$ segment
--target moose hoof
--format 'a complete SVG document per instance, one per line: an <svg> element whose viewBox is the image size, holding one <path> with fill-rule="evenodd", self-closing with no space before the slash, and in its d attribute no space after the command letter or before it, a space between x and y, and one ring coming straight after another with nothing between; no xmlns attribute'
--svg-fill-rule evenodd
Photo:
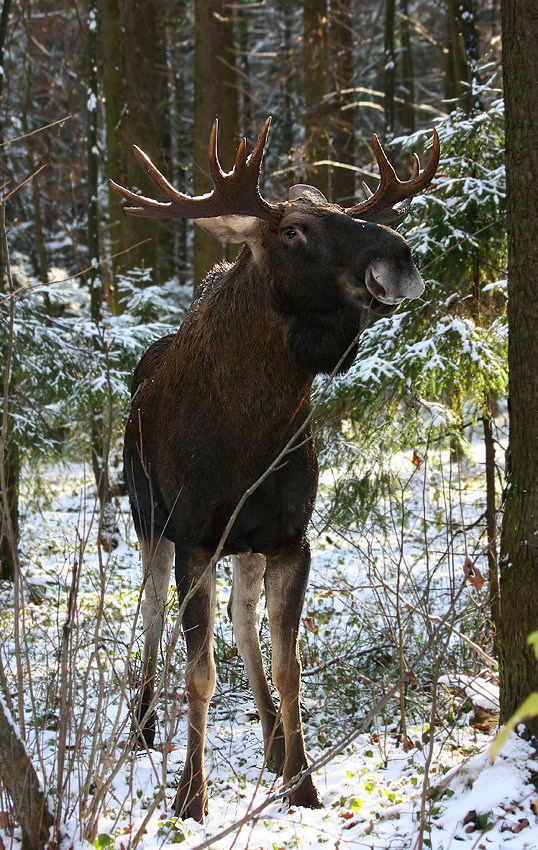
<svg viewBox="0 0 538 850"><path fill-rule="evenodd" d="M323 805L319 796L319 794L310 776L306 776L299 788L291 793L289 798L291 806L299 806L307 808L316 809L323 808Z"/></svg>

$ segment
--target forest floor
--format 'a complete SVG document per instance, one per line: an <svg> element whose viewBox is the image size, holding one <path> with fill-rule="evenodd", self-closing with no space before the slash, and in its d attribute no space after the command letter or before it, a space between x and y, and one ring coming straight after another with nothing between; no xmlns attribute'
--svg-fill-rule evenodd
<svg viewBox="0 0 538 850"><path fill-rule="evenodd" d="M20 635L14 629L13 589L3 584L0 595L0 650L15 708L23 705L27 745L61 812L66 847L83 847L82 822L94 848L160 848L175 842L192 849L212 844L219 848L380 848L390 850L460 848L538 850L537 786L538 764L528 744L513 735L492 764L487 752L495 731L497 690L494 664L489 663L484 629L486 589L477 582L458 591L465 552L486 572L478 554L484 546L474 521L483 509L480 492L458 479L458 504L448 512L446 499L448 475L438 468L427 473L404 458L407 477L400 493L406 521L400 524L396 509L388 510L382 536L374 524L343 536L321 524L313 534L313 566L304 612L301 642L305 734L310 758L317 763L333 746L336 752L313 773L324 806L321 810L292 809L282 800L269 801L282 781L263 765L263 741L257 715L226 615L232 572L225 562L219 570L216 639L218 683L210 711L206 756L210 811L204 825L172 818L171 807L185 753L186 722L182 673L184 657L180 638L157 709L159 720L155 750L132 752L125 746L129 730L128 703L134 693L141 654L141 622L134 626L139 606L139 555L125 497L117 500L118 545L109 555L97 546L95 496L89 472L78 466L42 470L25 492L22 545L25 599L18 616ZM402 668L412 671L409 681L363 730L359 723L397 678ZM19 848L5 793L0 800L0 846ZM269 647L266 618L262 616L262 649L268 663ZM437 633L436 614L451 625ZM480 466L480 458L466 467L465 474ZM482 657L472 650L482 640ZM448 684L458 675L460 690ZM167 641L174 626L169 617Z"/></svg>

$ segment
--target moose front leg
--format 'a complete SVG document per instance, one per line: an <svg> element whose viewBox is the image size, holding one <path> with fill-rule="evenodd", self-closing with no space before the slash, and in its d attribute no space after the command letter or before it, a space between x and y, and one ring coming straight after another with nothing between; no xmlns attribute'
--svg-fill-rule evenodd
<svg viewBox="0 0 538 850"><path fill-rule="evenodd" d="M187 659L185 676L188 707L188 730L186 759L174 805L175 814L183 818L191 817L202 823L208 810L207 787L204 769L204 751L209 703L215 689L216 673L213 652L213 635L216 598L216 568L208 569L209 556L192 558L186 563L184 557L176 551L176 577L180 607L188 593L201 578L201 584L187 603L182 621L187 651Z"/></svg>
<svg viewBox="0 0 538 850"><path fill-rule="evenodd" d="M281 708L285 740L284 782L288 782L303 771L307 766L300 707L300 673L301 669L298 650L298 633L310 563L309 541L305 538L295 548L276 558L268 557L265 582L267 604L272 645L272 677L281 699ZM290 802L295 805L318 809L322 805L311 776L307 774L298 788L290 793Z"/></svg>

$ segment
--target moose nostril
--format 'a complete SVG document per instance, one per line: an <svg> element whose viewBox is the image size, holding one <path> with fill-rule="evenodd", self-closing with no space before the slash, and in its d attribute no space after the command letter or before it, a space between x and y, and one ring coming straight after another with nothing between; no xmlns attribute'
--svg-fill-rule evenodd
<svg viewBox="0 0 538 850"><path fill-rule="evenodd" d="M371 294L380 300L385 300L387 297L387 292L383 285L377 281L373 273L369 276L369 280L367 282L367 287Z"/></svg>

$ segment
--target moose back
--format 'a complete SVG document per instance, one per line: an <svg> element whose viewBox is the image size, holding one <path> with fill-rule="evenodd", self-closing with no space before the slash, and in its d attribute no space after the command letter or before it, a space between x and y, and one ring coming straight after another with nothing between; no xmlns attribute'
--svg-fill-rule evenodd
<svg viewBox="0 0 538 850"><path fill-rule="evenodd" d="M381 178L376 192L348 209L332 204L315 187L299 184L290 189L287 202L272 204L261 197L258 184L269 125L268 119L250 156L242 139L232 172L224 173L218 161L216 121L209 141L209 170L214 190L194 199L176 190L138 147L134 154L166 198L165 202L143 197L113 183L113 188L130 202L127 214L159 218L189 218L222 241L244 243L235 263L216 266L205 279L178 332L154 343L139 362L132 383L132 406L125 433L125 476L142 555L144 588L143 619L145 637L142 687L133 726L137 738L152 747L155 733L154 684L171 570L173 563L188 657L185 674L188 705L188 733L186 758L175 801L176 814L202 821L208 807L203 759L208 707L215 685L213 636L216 590L214 551L233 556L233 586L228 610L262 723L266 757L282 772L292 805L315 807L322 805L307 765L300 713L298 633L310 563L307 529L317 492L317 466L315 448L308 420L312 381L318 373L345 372L357 354L357 341L364 313L390 316L404 299L420 297L424 287L405 240L386 224L404 216L412 197L428 187L439 163L439 145L436 133L429 163L421 173L417 156L409 181L399 181L375 136L374 143ZM259 641L258 601L264 585L272 645L272 680L281 700L277 709L264 671ZM274 461L296 433L296 443L273 469ZM224 531L241 499L251 491L226 535Z"/></svg>

